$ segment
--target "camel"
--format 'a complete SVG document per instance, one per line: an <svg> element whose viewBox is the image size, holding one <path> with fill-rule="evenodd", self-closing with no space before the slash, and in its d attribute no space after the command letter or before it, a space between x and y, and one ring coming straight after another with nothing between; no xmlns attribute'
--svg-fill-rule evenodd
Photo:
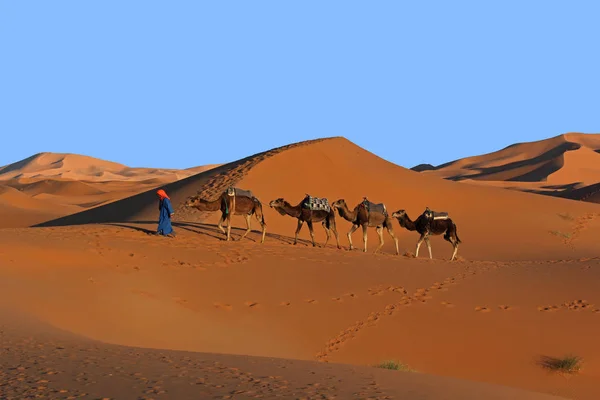
<svg viewBox="0 0 600 400"><path fill-rule="evenodd" d="M432 252L429 240L429 235L439 235L444 234L444 239L452 244L454 248L451 261L455 260L459 245L461 242L457 234L457 227L446 213L437 213L432 211L427 208L425 212L421 215L413 222L409 217L405 210L398 210L391 215L398 220L400 226L410 231L416 231L421 235L416 246L415 259L418 255L420 246L424 240L428 247L430 259L432 259Z"/></svg>
<svg viewBox="0 0 600 400"><path fill-rule="evenodd" d="M365 197L362 202L357 205L351 212L344 199L340 199L333 203L332 207L337 210L340 216L353 224L347 235L351 251L353 247L351 236L358 228L362 226L363 234L364 252L367 252L367 227L375 227L379 238L379 245L375 251L376 254L384 244L383 235L383 228L386 228L389 234L395 242L396 254L399 255L398 240L394 233L393 229L392 220L386 212L385 205L372 203Z"/></svg>
<svg viewBox="0 0 600 400"><path fill-rule="evenodd" d="M266 232L266 225L262 208L262 203L255 197L242 196L238 195L230 196L225 190L217 199L210 201L202 199L198 196L193 196L186 201L185 206L195 208L200 211L221 211L221 217L218 223L218 227L224 235L226 233L227 241L231 241L231 219L232 215L243 215L246 221L247 230L239 240L244 239L251 230L251 216L254 215L262 227L262 232L261 243L264 243ZM227 218L227 232L222 225Z"/></svg>
<svg viewBox="0 0 600 400"><path fill-rule="evenodd" d="M297 219L298 221L295 233L294 245L297 244L298 235L305 221L307 223L312 241L313 248L316 246L315 241L313 227L313 222L321 222L327 236L325 243L326 247L330 237L330 229L334 232L336 239L338 249L340 249L339 236L336 228L335 215L333 208L329 207L329 210L323 209L316 209L312 210L306 207L303 207L303 203L307 202L308 194L297 206L293 206L282 198L270 201L269 205L282 215L288 215Z"/></svg>

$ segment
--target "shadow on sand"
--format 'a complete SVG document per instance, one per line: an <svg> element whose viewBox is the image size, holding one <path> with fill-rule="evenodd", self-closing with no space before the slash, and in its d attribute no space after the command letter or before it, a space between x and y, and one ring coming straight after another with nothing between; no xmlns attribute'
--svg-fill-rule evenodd
<svg viewBox="0 0 600 400"><path fill-rule="evenodd" d="M175 230L180 229L219 240L225 241L226 237L218 228L216 224L208 224L192 222L171 222ZM128 223L116 223L108 222L101 225L113 226L137 231L149 235L156 235L156 221L128 221ZM277 234L266 232L266 238L281 242L287 244L293 244L293 238ZM232 235L232 239L237 241L244 233L246 229L232 227L232 234L236 234L236 239ZM298 239L298 244L311 247L312 243L308 240ZM245 239L258 243L260 241L247 235ZM261 231L253 230L250 232L259 235ZM322 244L317 244L317 247L322 247Z"/></svg>

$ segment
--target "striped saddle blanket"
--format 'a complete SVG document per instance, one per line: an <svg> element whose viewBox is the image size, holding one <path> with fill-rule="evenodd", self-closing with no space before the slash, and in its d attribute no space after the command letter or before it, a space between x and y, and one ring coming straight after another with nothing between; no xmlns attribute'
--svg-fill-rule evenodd
<svg viewBox="0 0 600 400"><path fill-rule="evenodd" d="M433 211L431 210L427 207L423 214L425 215L425 217L431 220L444 220L449 219L449 214L446 212L439 212Z"/></svg>
<svg viewBox="0 0 600 400"><path fill-rule="evenodd" d="M237 188L229 187L227 190L227 195L230 196L244 197L253 198L254 196L252 192L248 190L245 190Z"/></svg>
<svg viewBox="0 0 600 400"><path fill-rule="evenodd" d="M314 197L307 195L302 203L304 208L314 211L322 210L328 212L330 211L330 206L326 198L320 198Z"/></svg>

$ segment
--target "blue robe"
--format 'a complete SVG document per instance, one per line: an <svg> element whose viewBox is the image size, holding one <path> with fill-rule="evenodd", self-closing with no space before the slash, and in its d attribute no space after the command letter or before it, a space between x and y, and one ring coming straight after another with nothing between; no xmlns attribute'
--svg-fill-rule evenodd
<svg viewBox="0 0 600 400"><path fill-rule="evenodd" d="M173 229L171 223L170 214L174 213L170 200L166 198L159 201L159 219L158 224L157 233L161 235L167 235L173 233Z"/></svg>

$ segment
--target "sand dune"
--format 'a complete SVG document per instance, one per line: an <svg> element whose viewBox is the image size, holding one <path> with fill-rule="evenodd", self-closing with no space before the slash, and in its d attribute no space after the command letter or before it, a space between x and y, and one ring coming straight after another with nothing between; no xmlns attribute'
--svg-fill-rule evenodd
<svg viewBox="0 0 600 400"><path fill-rule="evenodd" d="M269 399L292 398L327 398L412 399L418 392L418 398L423 400L454 399L465 400L469 399L560 400L558 397L523 391L497 385L481 384L455 379L403 372L388 371L358 366L323 364L305 361L169 351L160 351L109 345L71 335L34 320L28 320L9 311L0 316L3 333L0 340L3 349L11 349L2 353L3 365L12 367L5 372L5 381L0 391L6 399L30 396L61 398L150 398L155 395L162 399L232 398L258 398Z"/></svg>
<svg viewBox="0 0 600 400"><path fill-rule="evenodd" d="M492 384L583 400L599 398L600 348L595 341L600 333L600 298L597 290L600 274L597 239L600 232L600 205L488 186L484 181L471 185L409 170L384 160L341 137L293 144L242 159L165 185L176 209L176 239L153 236L158 212L155 188L25 229L0 229L0 304L16 304L20 312L82 338L65 337L45 326L28 326L22 332L0 336L20 351L10 353L11 363L26 369L9 370L26 380L10 380L14 393L35 389L41 380L45 387L88 393L90 397L126 395L183 398L209 393L213 396L236 396L348 398L518 399L546 397L485 385ZM396 256L389 235L380 254L372 254L378 240L373 228L368 231L369 252L347 251L350 222L336 218L342 249L321 246L326 237L320 225L314 226L319 247L310 247L305 226L297 246L291 244L297 221L268 208L268 201L282 196L296 205L306 193L335 200L343 197L351 207L365 196L375 202L385 202L389 211L403 208L415 219L426 207L451 213L461 239L460 262L448 262L452 247L439 236L432 239L434 260L410 257L419 234L404 230L393 220L402 255ZM267 241L260 245L258 231L241 241L226 242L215 226L218 213L203 213L184 207L185 199L197 193L212 199L230 185L252 190L263 204L267 226ZM546 368L545 361L570 354L583 357L582 371L567 378ZM33 197L12 188L4 188L10 201L51 201L53 194L39 193ZM372 366L388 359L401 361L419 372L383 371ZM106 193L125 187L122 180L96 186ZM243 218L235 215L233 235L236 240L242 234ZM9 319L2 331L15 332L15 319ZM259 375L260 385L248 380L247 373ZM359 231L353 237L356 247L363 248ZM59 373L49 378L41 375L46 368ZM66 364L72 357L81 361L75 368Z"/></svg>
<svg viewBox="0 0 600 400"><path fill-rule="evenodd" d="M600 182L600 134L569 133L539 141L515 144L496 152L457 160L435 167L429 164L421 164L411 169L416 171L452 180L473 183L485 182L489 186L495 186L581 200L581 196L572 192ZM587 201L594 201L590 197Z"/></svg>
<svg viewBox="0 0 600 400"><path fill-rule="evenodd" d="M261 154L196 175L165 186L177 211L174 221L216 223L221 215L217 213L202 213L182 207L185 200L199 191L205 199L214 197L229 185L235 185L252 190L263 203L268 232L292 236L296 226L296 219L284 217L268 207L268 201L282 196L296 205L307 192L314 196L326 197L332 201L342 197L353 207L365 196L375 202L385 202L389 210L406 209L411 217L415 218L428 206L432 209L449 212L458 227L459 236L464 243L458 254L468 259L534 259L542 254L549 259L571 257L572 249L566 246L557 246L562 239L551 232L570 230L569 223L559 216L568 213L575 218L600 213L600 206L556 198L550 198L496 188L466 185L411 171L386 161L342 138L300 143L291 147ZM43 224L41 226L106 222L151 221L156 220L157 206L154 190L150 190L132 197ZM418 234L404 230L394 221L394 229L399 237L401 252L413 252ZM447 258L451 253L451 246L439 237L433 239L434 256ZM343 246L348 244L345 234L350 229L350 223L338 217L337 222ZM575 241L580 256L596 256L596 245L588 246ZM374 249L378 240L374 229L369 229L370 249ZM384 251L391 252L394 244L386 233ZM324 242L325 234L321 226L316 226L317 241ZM235 217L233 226L245 226L242 217ZM362 246L360 233L356 233L353 240L358 246ZM306 227L300 237L309 238ZM479 217L474 215L484 215L485 222ZM502 246L496 245L501 238Z"/></svg>
<svg viewBox="0 0 600 400"><path fill-rule="evenodd" d="M160 177L168 181L174 181L197 173L211 167L207 166L196 167L184 170L152 168L133 168L120 164L82 155L62 153L40 153L28 158L0 168L0 181L15 179L41 180L50 178L55 179L61 178L76 181L108 181L141 180Z"/></svg>
<svg viewBox="0 0 600 400"><path fill-rule="evenodd" d="M13 213L5 210L2 214L6 214L11 218L4 218L0 223L0 228L13 227L23 227L53 219L128 197L143 191L176 181L213 168L212 165L200 166L182 170L147 168L131 168L124 165L81 155L52 153L40 153L21 161L0 168L0 184L16 189L27 196L14 196L10 198L15 202L9 204L6 197L4 202L5 206L21 210L25 208L29 210L27 215L22 212ZM32 203L32 198L38 200Z"/></svg>
<svg viewBox="0 0 600 400"><path fill-rule="evenodd" d="M32 197L12 187L0 184L0 227L7 228L25 227L62 216L78 212L82 208L72 205L55 205Z"/></svg>

